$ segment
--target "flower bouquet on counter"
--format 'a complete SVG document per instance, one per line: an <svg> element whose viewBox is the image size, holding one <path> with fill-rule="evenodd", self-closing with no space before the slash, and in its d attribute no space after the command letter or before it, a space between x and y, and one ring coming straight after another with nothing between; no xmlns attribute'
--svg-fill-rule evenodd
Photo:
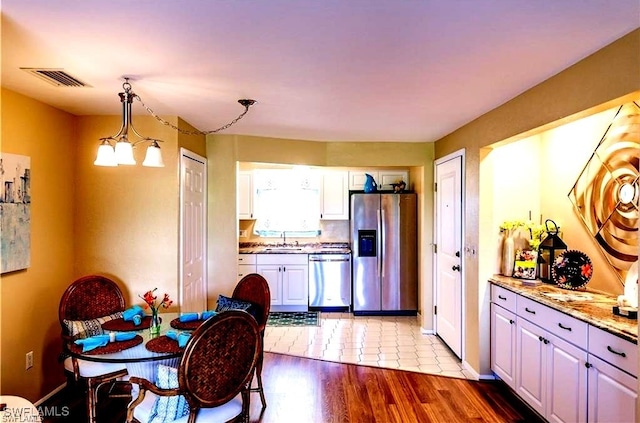
<svg viewBox="0 0 640 423"><path fill-rule="evenodd" d="M169 296L166 292L160 302L157 301L157 296L153 294L158 288L154 288L153 290L147 291L143 296L139 296L145 301L145 308L151 308L151 322L150 331L152 335L159 335L161 327L161 320L158 315L159 307L168 308L173 302L169 297Z"/></svg>

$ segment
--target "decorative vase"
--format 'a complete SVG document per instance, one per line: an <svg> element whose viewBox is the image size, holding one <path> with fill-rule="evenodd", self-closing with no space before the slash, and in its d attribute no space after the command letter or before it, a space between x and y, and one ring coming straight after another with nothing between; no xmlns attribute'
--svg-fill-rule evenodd
<svg viewBox="0 0 640 423"><path fill-rule="evenodd" d="M513 236L512 231L508 230L505 234L503 242L502 251L502 266L501 271L502 275L509 277L513 275L514 266L515 262L515 250Z"/></svg>
<svg viewBox="0 0 640 423"><path fill-rule="evenodd" d="M149 329L150 330L150 334L152 337L156 337L160 335L161 329L161 319L158 314L158 310L152 308L151 321Z"/></svg>

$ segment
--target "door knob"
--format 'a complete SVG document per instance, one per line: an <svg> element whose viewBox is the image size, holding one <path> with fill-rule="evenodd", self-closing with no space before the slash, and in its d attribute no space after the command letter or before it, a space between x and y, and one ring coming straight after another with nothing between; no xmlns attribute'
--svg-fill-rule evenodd
<svg viewBox="0 0 640 423"><path fill-rule="evenodd" d="M460 271L461 268L460 265L454 265L453 267L452 265L452 270L455 271Z"/></svg>

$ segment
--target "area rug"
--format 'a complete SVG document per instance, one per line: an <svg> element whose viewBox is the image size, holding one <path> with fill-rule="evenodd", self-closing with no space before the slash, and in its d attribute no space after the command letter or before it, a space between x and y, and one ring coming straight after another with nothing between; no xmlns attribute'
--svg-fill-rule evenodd
<svg viewBox="0 0 640 423"><path fill-rule="evenodd" d="M319 326L318 312L270 312L267 322L267 326Z"/></svg>

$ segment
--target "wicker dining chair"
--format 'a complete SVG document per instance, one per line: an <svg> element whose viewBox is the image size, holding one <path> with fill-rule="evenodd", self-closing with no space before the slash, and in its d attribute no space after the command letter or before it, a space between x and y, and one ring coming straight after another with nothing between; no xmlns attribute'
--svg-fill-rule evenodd
<svg viewBox="0 0 640 423"><path fill-rule="evenodd" d="M125 311L125 302L122 292L115 282L105 277L96 275L89 275L74 281L66 290L61 298L59 306L59 319L62 331L62 340L66 343L73 341L73 335L69 329L70 322L94 322L98 319ZM127 375L127 370L125 364L115 363L100 363L83 360L67 356L64 360L64 369L74 382L82 381L86 382L86 395L87 411L90 423L96 422L96 406L98 389L104 384L110 382Z"/></svg>
<svg viewBox="0 0 640 423"><path fill-rule="evenodd" d="M247 311L237 310L229 310L208 319L193 332L186 345L177 370L177 387L161 388L146 379L132 376L129 381L140 386L139 393L136 399L130 403L127 412L127 422L146 423L156 409L175 412L176 406L158 406L157 401L164 397L184 396L189 410L188 414L177 418L175 421L193 423L199 421L213 421L217 422L238 421L249 422L250 397L249 389L255 366L262 347L262 338L256 321Z"/></svg>
<svg viewBox="0 0 640 423"><path fill-rule="evenodd" d="M253 314L256 318L262 339L264 339L264 333L270 310L271 300L270 291L268 283L264 277L256 273L252 273L245 276L240 280L233 291L232 298L245 301L252 303L256 309ZM263 409L267 407L262 381L262 377L263 359L264 351L261 349L256 367L257 388L252 388L251 392L259 392Z"/></svg>

